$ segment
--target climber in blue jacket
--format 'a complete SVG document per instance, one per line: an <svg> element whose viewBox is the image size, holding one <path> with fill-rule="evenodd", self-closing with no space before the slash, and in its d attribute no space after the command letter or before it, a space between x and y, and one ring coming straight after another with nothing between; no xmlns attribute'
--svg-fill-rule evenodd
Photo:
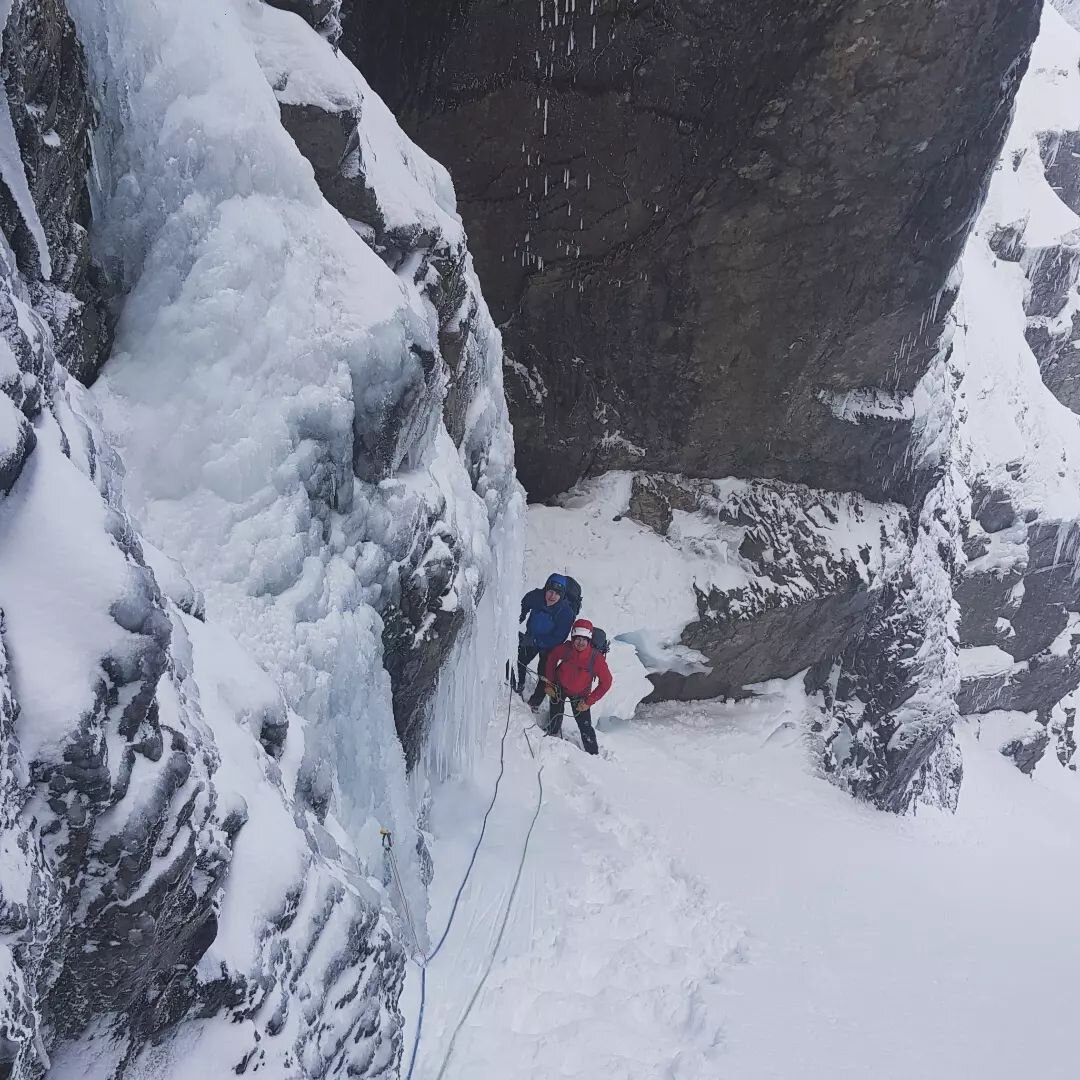
<svg viewBox="0 0 1080 1080"><path fill-rule="evenodd" d="M518 669L515 690L524 697L527 665L535 658L539 657L537 668L538 673L544 672L548 655L552 649L563 643L569 635L575 616L573 608L567 597L568 585L566 577L553 573L548 578L543 588L530 590L522 599L519 622L526 621L525 631L519 634ZM529 699L529 705L534 709L538 708L545 698L543 679L538 676L536 687Z"/></svg>

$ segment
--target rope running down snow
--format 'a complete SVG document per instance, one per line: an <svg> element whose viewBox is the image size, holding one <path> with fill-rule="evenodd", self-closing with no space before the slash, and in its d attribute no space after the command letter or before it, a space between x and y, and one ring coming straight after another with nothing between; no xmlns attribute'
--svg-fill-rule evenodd
<svg viewBox="0 0 1080 1080"><path fill-rule="evenodd" d="M537 804L526 835L519 862L497 937L490 953L486 967L452 1034L446 1053L435 1080L442 1080L452 1056L457 1038L473 1008L494 966L497 954L505 932L523 872L531 837L542 807L544 792L542 778L543 767L532 747L527 731L523 731L531 755L538 763L536 778L538 787Z"/></svg>
<svg viewBox="0 0 1080 1080"><path fill-rule="evenodd" d="M411 958L420 971L420 1002L416 1031L405 1080L412 1080L422 1035L426 998L426 966L436 957L446 940L453 923L465 888L469 880L485 835L489 818L494 808L505 771L505 746L511 720L514 691L512 686L508 698L506 721L500 741L500 766L492 797L483 817L481 829L464 875L456 893L444 931L434 948L427 956L423 955L399 871L390 832L382 829L384 849L388 856L395 884L400 895L416 954ZM523 870L530 838L541 808L543 796L542 768L541 764L537 771L538 791L537 806L526 836L519 865L495 945L490 955L488 965L454 1032L438 1076L442 1077L452 1054L457 1035L468 1016L494 964L495 956L503 936ZM532 758L537 759L527 732L523 732ZM527 672L538 680L544 678L527 667Z"/></svg>

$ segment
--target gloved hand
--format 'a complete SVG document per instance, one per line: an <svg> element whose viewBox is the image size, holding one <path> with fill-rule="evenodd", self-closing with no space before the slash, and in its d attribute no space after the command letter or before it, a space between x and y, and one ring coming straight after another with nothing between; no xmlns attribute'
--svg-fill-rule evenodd
<svg viewBox="0 0 1080 1080"><path fill-rule="evenodd" d="M581 714L589 710L589 706L585 700L581 700L574 704L574 708L575 714Z"/></svg>
<svg viewBox="0 0 1080 1080"><path fill-rule="evenodd" d="M551 701L556 702L559 700L559 692L557 687L550 683L546 683L544 691L547 696Z"/></svg>

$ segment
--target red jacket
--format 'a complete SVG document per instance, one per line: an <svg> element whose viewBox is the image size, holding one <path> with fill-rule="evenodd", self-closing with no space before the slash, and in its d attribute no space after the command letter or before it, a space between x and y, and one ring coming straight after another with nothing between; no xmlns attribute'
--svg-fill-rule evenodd
<svg viewBox="0 0 1080 1080"><path fill-rule="evenodd" d="M579 653L569 640L555 647L549 654L545 670L547 680L561 688L566 695L575 698L583 698L589 709L606 694L612 685L612 677L605 657L590 645ZM593 690L594 678L599 682Z"/></svg>

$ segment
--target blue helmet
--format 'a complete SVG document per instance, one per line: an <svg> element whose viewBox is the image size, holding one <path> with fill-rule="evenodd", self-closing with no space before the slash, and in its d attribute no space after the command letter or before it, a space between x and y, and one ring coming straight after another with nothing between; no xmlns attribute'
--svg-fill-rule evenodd
<svg viewBox="0 0 1080 1080"><path fill-rule="evenodd" d="M550 590L557 591L561 596L565 596L567 591L567 582L565 576L558 574L551 574L548 578L545 584L545 591Z"/></svg>

